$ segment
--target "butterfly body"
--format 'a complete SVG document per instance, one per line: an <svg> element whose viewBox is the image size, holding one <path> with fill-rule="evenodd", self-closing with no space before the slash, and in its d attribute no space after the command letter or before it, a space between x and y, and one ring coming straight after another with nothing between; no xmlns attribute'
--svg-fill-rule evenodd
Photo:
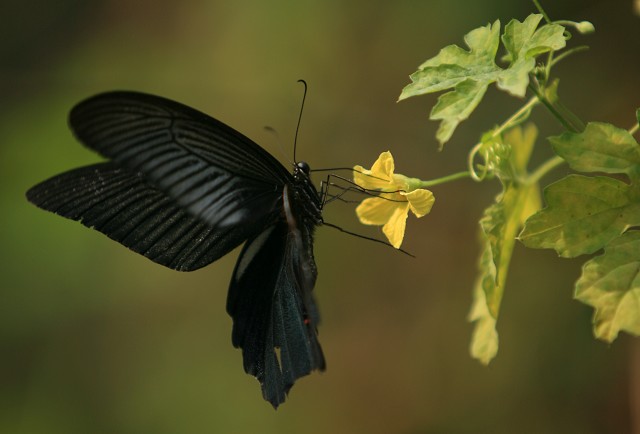
<svg viewBox="0 0 640 434"><path fill-rule="evenodd" d="M75 106L70 113L69 123L78 140L105 157L108 161L72 170L40 183L27 192L27 198L37 206L93 228L157 263L181 271L191 271L207 265L244 243L230 282L226 309L233 319L232 344L242 349L245 371L259 379L264 397L275 407L282 403L296 380L314 370L324 370L325 362L317 337L319 316L312 292L318 275L313 253L314 228L322 224L322 198L310 180L308 164L296 163L293 174L257 144L225 124L185 105L161 97L135 92L109 92L92 97Z"/></svg>

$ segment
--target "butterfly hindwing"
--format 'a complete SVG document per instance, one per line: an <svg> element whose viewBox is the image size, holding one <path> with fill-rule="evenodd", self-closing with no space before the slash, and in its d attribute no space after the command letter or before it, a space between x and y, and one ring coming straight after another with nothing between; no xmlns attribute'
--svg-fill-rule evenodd
<svg viewBox="0 0 640 434"><path fill-rule="evenodd" d="M261 384L264 398L276 407L285 400L286 395L297 379L308 374L314 369L324 370L325 362L317 337L316 328L319 320L310 287L300 277L299 248L286 222L280 221L246 243L236 265L229 290L227 310L234 320L232 339L234 346L242 348L245 371L258 379ZM304 264L315 269L315 264ZM303 256L312 261L313 257Z"/></svg>
<svg viewBox="0 0 640 434"><path fill-rule="evenodd" d="M148 183L141 174L132 173L111 162L107 162L79 168L58 175L35 186L27 192L27 198L38 207L77 221L88 227L93 228L159 264L181 271L190 271L203 267L224 255L244 241L251 231L245 226L221 229L215 229L197 219L177 206L175 202L164 193Z"/></svg>

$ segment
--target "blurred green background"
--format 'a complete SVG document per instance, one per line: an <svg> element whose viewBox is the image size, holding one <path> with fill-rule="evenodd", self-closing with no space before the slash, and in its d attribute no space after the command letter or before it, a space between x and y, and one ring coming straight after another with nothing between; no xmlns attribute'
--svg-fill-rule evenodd
<svg viewBox="0 0 640 434"><path fill-rule="evenodd" d="M517 244L499 323L501 352L487 369L467 355L472 326L466 322L479 249L476 239L477 219L499 186L462 181L433 189L438 199L431 215L419 221L410 218L405 246L417 260L325 227L317 231L316 256L320 272L316 292L323 316L320 337L328 363L328 371L301 379L277 413L261 398L258 382L243 373L241 355L230 343L231 321L225 311L226 290L238 251L199 271L180 274L157 265L81 225L44 212L27 203L23 193L34 184L62 171L99 160L72 138L65 121L69 109L81 99L104 90L133 89L164 95L205 111L248 135L281 159L289 158L302 91L296 79L307 79L309 91L297 154L316 168L371 164L382 150L392 149L399 172L428 179L464 169L465 155L480 133L508 117L522 103L491 89L473 117L462 125L441 154L433 137L437 124L426 119L435 95L394 103L412 71L446 44L461 44L465 32L496 19L524 18L535 9L530 1L487 0L375 1L157 1L3 0L0 4L0 231L2 286L0 297L0 433L307 433L625 433L640 428L640 345L624 334L610 347L592 338L590 308L572 300L572 287L584 260L559 260L552 251L531 251ZM553 19L592 20L598 32L570 41L593 48L557 66L561 97L585 120L599 120L630 128L640 101L640 19L629 0L544 1ZM380 230L358 225L351 205L335 203L326 209L325 220L376 237ZM544 137L561 131L546 112L534 114ZM533 158L539 162L551 155L544 141ZM277 130L287 156L277 147L278 139L263 129L266 124Z"/></svg>

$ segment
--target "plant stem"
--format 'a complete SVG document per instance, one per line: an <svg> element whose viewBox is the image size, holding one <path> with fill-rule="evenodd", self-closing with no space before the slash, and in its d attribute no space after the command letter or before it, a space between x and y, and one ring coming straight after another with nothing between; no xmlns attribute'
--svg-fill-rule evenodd
<svg viewBox="0 0 640 434"><path fill-rule="evenodd" d="M524 180L524 184L531 185L537 182L545 175L553 169L558 166L564 163L566 161L558 156L556 156L551 158L541 165L530 175Z"/></svg>
<svg viewBox="0 0 640 434"><path fill-rule="evenodd" d="M566 51L554 58L550 66L554 66L561 61L567 57L574 54L585 51L589 50L589 46L583 45L584 46L579 46Z"/></svg>
<svg viewBox="0 0 640 434"><path fill-rule="evenodd" d="M633 135L637 132L638 132L640 128L640 124L638 123L636 123L632 128L627 131L632 135Z"/></svg>
<svg viewBox="0 0 640 434"><path fill-rule="evenodd" d="M500 134L504 131L518 124L517 120L531 110L533 106L540 102L540 99L537 95L532 98L515 113L502 124L493 132L492 137L495 137Z"/></svg>
<svg viewBox="0 0 640 434"><path fill-rule="evenodd" d="M555 102L555 106L558 111L563 114L564 117L569 120L569 121L576 131L574 132L582 132L585 128L585 126L581 119L576 115L559 100Z"/></svg>
<svg viewBox="0 0 640 434"><path fill-rule="evenodd" d="M562 124L563 127L569 131L574 132L580 132L580 128L573 125L568 121L565 118L547 98L534 86L530 84L529 88L558 121Z"/></svg>
<svg viewBox="0 0 640 434"><path fill-rule="evenodd" d="M550 18L549 17L542 7L539 1L537 0L533 0L534 5L535 5L538 10L543 16L546 22L550 24L551 22Z"/></svg>
<svg viewBox="0 0 640 434"><path fill-rule="evenodd" d="M471 177L469 171L462 171L464 172L459 172L439 178L431 180L425 181L421 181L418 188L426 188L445 183L460 179Z"/></svg>

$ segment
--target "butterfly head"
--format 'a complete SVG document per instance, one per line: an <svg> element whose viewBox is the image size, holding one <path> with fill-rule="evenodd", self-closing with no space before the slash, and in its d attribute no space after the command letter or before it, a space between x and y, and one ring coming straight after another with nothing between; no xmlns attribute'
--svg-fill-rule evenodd
<svg viewBox="0 0 640 434"><path fill-rule="evenodd" d="M310 174L310 168L309 164L303 161L300 161L295 164L294 176L298 175L302 173L308 178Z"/></svg>

